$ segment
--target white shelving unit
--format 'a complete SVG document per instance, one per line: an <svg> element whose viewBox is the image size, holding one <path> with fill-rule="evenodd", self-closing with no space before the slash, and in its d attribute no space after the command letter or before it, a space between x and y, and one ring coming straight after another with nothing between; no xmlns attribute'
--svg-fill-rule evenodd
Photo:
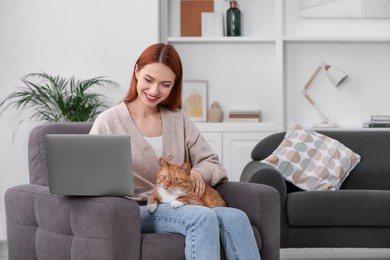
<svg viewBox="0 0 390 260"><path fill-rule="evenodd" d="M351 85L341 90L331 89L325 80L320 80L314 90L313 97L323 110L342 127L361 127L371 114L390 114L390 109L387 100L389 76L390 62L390 19L326 18L301 18L299 10L299 0L266 0L260 1L238 0L243 19L242 23L243 37L225 37L213 38L191 37L180 37L180 0L162 0L161 5L161 40L173 44L182 55L185 68L185 77L189 79L209 79L209 101L219 101L226 112L233 108L240 107L259 108L263 113L264 121L276 124L279 131L284 129L291 120L308 126L317 121L317 114L303 98L300 94L300 90L318 64L324 60L335 65L349 74L351 78ZM214 11L225 13L228 7L228 0L214 0ZM367 101L367 97L371 97L371 101ZM355 0L358 5L361 0ZM332 102L326 101L332 98Z"/></svg>
<svg viewBox="0 0 390 260"><path fill-rule="evenodd" d="M180 37L180 0L162 0L161 5L161 40L174 45L182 57L184 69L184 79L190 80L199 79L209 81L209 105L214 101L219 101L226 115L230 109L260 109L265 122L277 124L277 119L283 114L277 110L277 97L275 93L275 35L274 31L275 25L275 9L273 0L256 1L248 0L239 0L239 7L242 13L242 37ZM228 0L214 0L214 11L225 13L229 6ZM252 60L251 64L243 64L248 60ZM258 63L255 67L252 63ZM259 28L258 24L264 25Z"/></svg>
<svg viewBox="0 0 390 260"><path fill-rule="evenodd" d="M209 80L209 105L214 101L219 101L225 113L234 108L242 108L261 109L263 117L263 125L270 124L274 126L275 131L283 131L291 121L310 127L319 120L316 112L304 99L300 93L303 86L319 64L324 61L336 66L347 73L351 79L348 85L340 89L333 88L325 78L320 79L310 88L311 96L331 120L343 128L361 128L363 123L368 120L372 114L390 114L390 103L388 99L390 92L390 19L304 18L300 17L299 0L238 0L238 6L242 13L242 37L224 37L214 38L192 37L180 37L180 0L161 0L161 14L160 37L162 41L173 44L181 55L184 68L184 78L189 80L198 79ZM214 0L214 11L225 13L229 5L227 0Z"/></svg>

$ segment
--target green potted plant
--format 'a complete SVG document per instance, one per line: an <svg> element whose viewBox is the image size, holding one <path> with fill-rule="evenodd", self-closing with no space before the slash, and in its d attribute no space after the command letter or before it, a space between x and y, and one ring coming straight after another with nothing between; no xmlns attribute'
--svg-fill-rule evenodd
<svg viewBox="0 0 390 260"><path fill-rule="evenodd" d="M18 109L32 109L32 115L28 118L42 121L55 122L71 122L93 121L103 108L107 107L104 103L104 98L102 94L94 93L91 89L99 87L115 87L119 85L113 81L108 80L103 77L97 77L85 80L77 80L73 77L66 79L59 76L53 76L43 73L31 73L24 76L21 80L25 85L17 89L9 95L4 98L0 103L0 115L7 109L12 107Z"/></svg>

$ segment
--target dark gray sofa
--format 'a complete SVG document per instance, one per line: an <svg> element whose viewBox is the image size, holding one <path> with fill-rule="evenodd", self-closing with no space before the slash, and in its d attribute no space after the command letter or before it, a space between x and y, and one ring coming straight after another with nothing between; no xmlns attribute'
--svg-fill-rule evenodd
<svg viewBox="0 0 390 260"><path fill-rule="evenodd" d="M92 123L52 123L39 126L32 130L29 139L28 147L30 184L9 188L5 193L5 202L9 260L31 260L35 259L76 260L100 259L105 260L135 259L166 260L184 259L184 236L177 234L168 234L140 233L140 223L139 206L136 202L120 197L62 197L49 194L48 185L44 135L49 134L87 134L91 127ZM273 188L265 185L234 182L227 182L216 187L226 200L229 206L238 208L246 212L252 224L263 260L279 260L280 222L279 193Z"/></svg>
<svg viewBox="0 0 390 260"><path fill-rule="evenodd" d="M361 162L352 171L338 191L303 191L283 179L279 173L271 166L258 162L271 154L281 142L285 133L278 133L261 140L254 148L251 155L253 161L249 162L244 169L240 180L244 182L261 183L274 187L280 192L281 214L281 248L323 247L356 247L379 248L390 248L390 131L318 131L339 141L357 153L361 155Z"/></svg>

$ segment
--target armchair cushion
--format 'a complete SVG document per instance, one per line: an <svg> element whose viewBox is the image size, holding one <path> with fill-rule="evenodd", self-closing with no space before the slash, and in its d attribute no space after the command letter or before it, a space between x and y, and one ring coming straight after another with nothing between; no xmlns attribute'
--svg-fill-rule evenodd
<svg viewBox="0 0 390 260"><path fill-rule="evenodd" d="M289 127L283 140L277 149L269 156L260 162L266 163L275 167L279 170L285 179L303 190L318 190L339 189L342 183L352 170L360 162L360 156L338 141L327 136L305 128L297 124L293 123Z"/></svg>

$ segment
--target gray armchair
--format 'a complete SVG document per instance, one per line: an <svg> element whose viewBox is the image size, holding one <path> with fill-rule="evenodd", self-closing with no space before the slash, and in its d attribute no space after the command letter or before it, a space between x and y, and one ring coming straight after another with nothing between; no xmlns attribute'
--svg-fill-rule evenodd
<svg viewBox="0 0 390 260"><path fill-rule="evenodd" d="M6 191L5 200L9 259L15 260L36 259L69 259L73 260L100 259L108 260L131 259L184 259L184 236L177 234L167 234L141 233L139 206L136 202L120 197L76 197L58 196L50 194L48 188L47 171L44 136L49 133L74 134L87 134L91 127L92 123L49 123L36 127L30 134L28 148L30 184L22 185L10 188ZM253 227L262 259L267 260L279 260L280 230L280 209L279 194L277 190L266 185L249 183L227 182L216 187L230 206L238 208L247 213Z"/></svg>

